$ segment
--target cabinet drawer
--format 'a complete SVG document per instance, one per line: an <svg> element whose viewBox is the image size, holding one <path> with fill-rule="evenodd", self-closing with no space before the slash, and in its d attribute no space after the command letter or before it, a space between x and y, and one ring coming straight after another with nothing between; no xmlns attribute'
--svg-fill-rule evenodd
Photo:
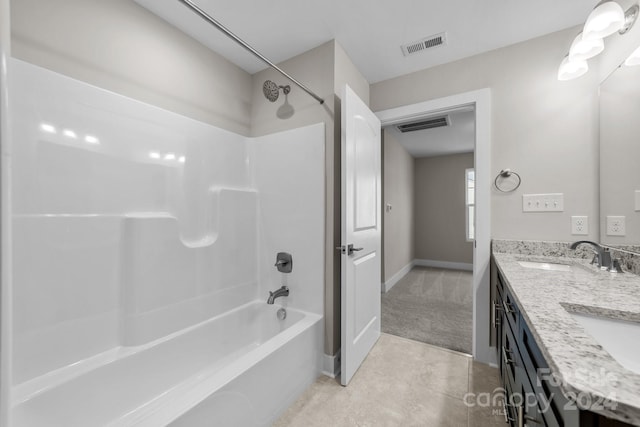
<svg viewBox="0 0 640 427"><path fill-rule="evenodd" d="M507 323L511 328L515 336L517 336L519 328L519 317L520 319L519 309L509 289L505 287L502 294L502 311L507 319Z"/></svg>
<svg viewBox="0 0 640 427"><path fill-rule="evenodd" d="M504 280L501 273L498 270L497 274L496 289L500 295L501 297L504 293L505 285L504 283Z"/></svg>
<svg viewBox="0 0 640 427"><path fill-rule="evenodd" d="M526 426L533 427L543 427L548 426L543 416L543 411L540 406L542 402L539 401L540 397L535 393L532 386L527 377L525 369L522 366L518 368L518 392L521 398L514 402L514 411L516 418L516 427L522 427Z"/></svg>
<svg viewBox="0 0 640 427"><path fill-rule="evenodd" d="M503 380L510 385L512 390L515 390L516 380L516 375L517 367L521 365L520 357L516 340L514 334L508 326L503 326L502 331L502 337L501 341L502 345L499 349L499 353L501 372Z"/></svg>
<svg viewBox="0 0 640 427"><path fill-rule="evenodd" d="M540 406L543 410L543 415L546 425L551 427L570 426L579 426L579 411L569 404L568 400L562 393L558 386L558 380L551 376L551 372L528 326L524 320L521 320L521 325L519 345L523 366L534 392L538 398Z"/></svg>
<svg viewBox="0 0 640 427"><path fill-rule="evenodd" d="M504 411L505 421L512 427L516 427L517 415L516 410L517 408L512 403L515 399L513 396L513 386L510 382L505 382L504 385L505 396L504 407Z"/></svg>
<svg viewBox="0 0 640 427"><path fill-rule="evenodd" d="M503 329L505 328L504 323L507 321L502 312L502 302L501 297L498 296L497 299L492 302L492 313L494 321L493 326L495 330L495 343L498 354L497 355L498 367L500 370L500 374L502 378L502 356L501 351L503 343Z"/></svg>

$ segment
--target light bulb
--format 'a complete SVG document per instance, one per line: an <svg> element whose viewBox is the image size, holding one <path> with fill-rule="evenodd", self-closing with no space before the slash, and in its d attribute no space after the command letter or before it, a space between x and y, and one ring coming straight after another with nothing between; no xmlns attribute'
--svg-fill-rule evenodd
<svg viewBox="0 0 640 427"><path fill-rule="evenodd" d="M584 40L592 40L606 37L621 29L625 23L625 14L620 4L614 1L602 1L593 10L588 17L584 27L583 34Z"/></svg>
<svg viewBox="0 0 640 427"><path fill-rule="evenodd" d="M604 43L602 39L598 38L590 40L585 40L582 33L577 35L572 44L569 51L569 56L570 60L585 60L596 56L604 50Z"/></svg>
<svg viewBox="0 0 640 427"><path fill-rule="evenodd" d="M585 74L588 70L588 63L584 60L570 60L568 54L563 60L560 65L558 72L558 80L565 81L574 79L579 77Z"/></svg>

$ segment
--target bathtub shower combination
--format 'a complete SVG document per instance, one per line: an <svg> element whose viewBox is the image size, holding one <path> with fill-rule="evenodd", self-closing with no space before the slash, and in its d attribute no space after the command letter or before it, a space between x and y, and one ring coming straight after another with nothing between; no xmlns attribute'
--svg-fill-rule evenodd
<svg viewBox="0 0 640 427"><path fill-rule="evenodd" d="M13 385L7 401L11 427L148 426L269 425L320 373L323 334L324 126L320 124L256 138L244 137L86 84L12 58L9 69L12 241L12 296L10 377ZM282 274L274 263L279 252L293 254L292 272ZM267 305L269 290L278 292Z"/></svg>

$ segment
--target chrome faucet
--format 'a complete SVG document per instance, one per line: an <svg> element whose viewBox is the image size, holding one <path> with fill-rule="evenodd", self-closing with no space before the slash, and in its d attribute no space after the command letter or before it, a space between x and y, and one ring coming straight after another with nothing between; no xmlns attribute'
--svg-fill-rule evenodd
<svg viewBox="0 0 640 427"><path fill-rule="evenodd" d="M275 291L271 292L270 290L269 295L267 302L267 304L271 304L270 305L274 304L275 299L279 297L289 296L289 289L288 287L283 285L283 286Z"/></svg>
<svg viewBox="0 0 640 427"><path fill-rule="evenodd" d="M589 240L578 240L577 242L573 242L569 248L570 249L576 249L579 245L583 243L592 246L594 255L593 260L591 260L591 264L597 265L599 269L613 271L612 268L614 264L611 260L611 252L609 252L609 248L606 248L596 243Z"/></svg>

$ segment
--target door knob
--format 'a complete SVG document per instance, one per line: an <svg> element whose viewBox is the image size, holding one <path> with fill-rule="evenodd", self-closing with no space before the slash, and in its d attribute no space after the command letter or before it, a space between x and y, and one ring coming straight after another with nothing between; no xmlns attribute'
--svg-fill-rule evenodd
<svg viewBox="0 0 640 427"><path fill-rule="evenodd" d="M365 248L359 247L361 248L354 248L354 245L352 244L348 244L345 249L345 245L336 247L336 249L341 251L343 254L352 255L353 253L354 252L363 250Z"/></svg>

